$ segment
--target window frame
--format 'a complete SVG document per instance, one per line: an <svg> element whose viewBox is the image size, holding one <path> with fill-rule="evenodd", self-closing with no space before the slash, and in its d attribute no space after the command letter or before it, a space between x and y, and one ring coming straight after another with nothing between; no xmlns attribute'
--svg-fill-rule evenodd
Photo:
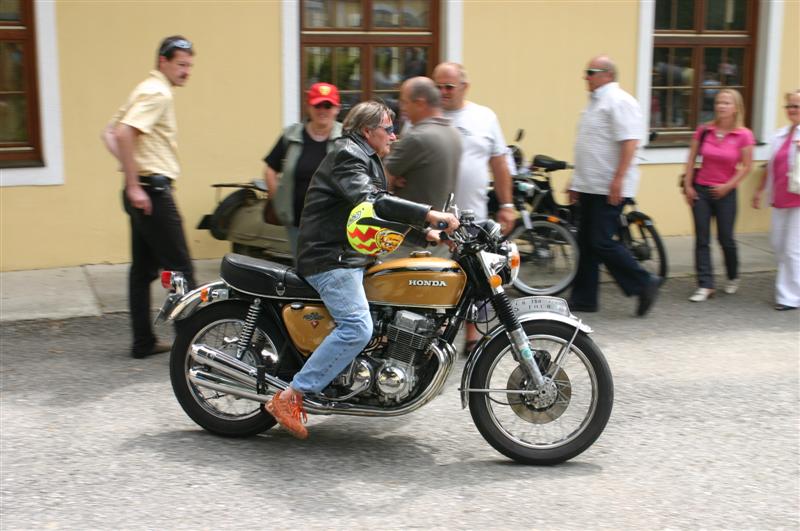
<svg viewBox="0 0 800 531"><path fill-rule="evenodd" d="M23 91L26 101L26 123L28 140L24 142L8 142L0 143L0 168L11 168L40 167L44 165L42 149L42 130L40 116L40 109L36 23L36 15L33 0L21 0L20 21L0 21L0 41L22 42L24 51L23 62L24 80Z"/></svg>
<svg viewBox="0 0 800 531"><path fill-rule="evenodd" d="M299 69L298 76L299 90L292 95L298 103L301 115L304 114L305 102L303 95L306 89L306 57L302 50L307 47L352 47L360 49L360 68L361 84L359 101L366 101L374 93L381 92L375 87L374 76L374 48L385 47L420 46L428 49L426 75L431 75L433 68L441 61L442 22L444 3L439 0L430 0L429 19L427 28L411 28L407 27L393 28L372 26L372 13L375 0L361 0L362 25L357 28L305 27L305 17L304 0L300 0L297 4L299 28L299 37L297 47L299 58Z"/></svg>
<svg viewBox="0 0 800 531"><path fill-rule="evenodd" d="M756 39L754 93L752 107L753 131L757 139L764 139L775 130L777 117L775 110L780 103L780 69L782 53L784 5L779 2L759 3L758 35ZM655 17L655 2L651 0L639 0L639 26L637 58L636 95L641 104L646 124L650 122L650 106L643 103L649 101L651 94L651 75ZM663 146L647 145L646 141L639 155L639 165L664 164L685 164L689 147ZM754 160L765 160L768 156L768 145L757 144L754 155Z"/></svg>
<svg viewBox="0 0 800 531"><path fill-rule="evenodd" d="M656 139L651 143L652 147L671 147L688 145L694 131L700 123L701 112L702 76L705 70L704 51L708 48L744 48L744 54L740 90L744 99L746 110L745 125L752 128L755 105L755 67L759 37L759 3L755 0L745 0L745 28L740 30L708 30L704 29L708 6L708 0L696 0L693 18L693 29L655 29L655 1L652 2L653 17L649 27L652 33L650 68L654 67L652 57L657 48L671 49L678 48L691 48L692 60L692 67L695 73L692 80L691 91L692 96L689 107L689 124L685 127L651 127L649 117L651 109L648 102L648 130L658 132ZM646 102L652 101L653 91L651 86L647 97Z"/></svg>

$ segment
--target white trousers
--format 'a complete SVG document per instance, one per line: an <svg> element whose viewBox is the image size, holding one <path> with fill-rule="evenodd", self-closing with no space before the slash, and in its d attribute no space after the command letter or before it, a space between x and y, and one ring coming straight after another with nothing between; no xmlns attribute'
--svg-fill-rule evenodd
<svg viewBox="0 0 800 531"><path fill-rule="evenodd" d="M774 249L777 262L776 291L776 303L800 308L800 207L796 208L772 208L771 241Z"/></svg>

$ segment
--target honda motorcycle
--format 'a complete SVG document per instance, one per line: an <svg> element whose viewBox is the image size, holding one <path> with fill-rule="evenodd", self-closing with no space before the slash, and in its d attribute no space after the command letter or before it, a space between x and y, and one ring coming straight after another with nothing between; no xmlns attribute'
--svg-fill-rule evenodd
<svg viewBox="0 0 800 531"><path fill-rule="evenodd" d="M453 259L435 258L423 250L407 258L380 262L365 271L364 285L375 329L370 343L322 393L304 395L304 407L309 414L389 417L413 413L439 395L458 358L453 343L465 321L480 321L476 307L487 303L493 310L483 323L483 337L466 356L459 390L462 408L467 407L480 434L500 453L523 464L546 465L567 461L589 448L604 430L611 413L614 394L612 376L604 356L589 336L591 329L571 314L565 300L546 296L510 299L503 288L514 281L521 262L515 243L503 239L499 225L493 221L475 223L473 213L464 210L459 217L461 225L449 238L455 250ZM279 264L237 254L227 254L221 262L220 279L186 293L186 281L179 272L164 271L161 281L170 292L156 320L176 322L176 337L171 353L170 368L173 391L188 416L204 429L223 436L248 437L274 427L277 421L261 407L277 392L284 389L335 325L316 291L292 269Z"/></svg>

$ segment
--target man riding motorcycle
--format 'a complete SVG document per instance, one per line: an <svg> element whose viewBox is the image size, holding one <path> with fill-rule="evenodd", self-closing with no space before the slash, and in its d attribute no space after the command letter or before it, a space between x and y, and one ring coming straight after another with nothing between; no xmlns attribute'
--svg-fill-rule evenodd
<svg viewBox="0 0 800 531"><path fill-rule="evenodd" d="M380 159L389 153L391 142L396 139L392 122L393 112L380 102L367 101L352 107L343 125L343 136L323 161L314 175L308 189L300 225L298 245L297 270L317 291L336 324L336 328L328 335L295 376L287 389L275 395L264 408L295 437L303 439L308 435L304 422L306 417L302 402L304 393L320 393L362 351L372 336L373 326L366 295L362 284L364 271L375 259L351 247L345 227L353 207L368 200L378 217L415 226L429 224L443 227L449 233L458 228L459 222L453 215L432 210L430 206L411 202L386 194L387 182ZM412 231L409 236L414 244L423 241L439 242L440 230L427 229L422 233Z"/></svg>

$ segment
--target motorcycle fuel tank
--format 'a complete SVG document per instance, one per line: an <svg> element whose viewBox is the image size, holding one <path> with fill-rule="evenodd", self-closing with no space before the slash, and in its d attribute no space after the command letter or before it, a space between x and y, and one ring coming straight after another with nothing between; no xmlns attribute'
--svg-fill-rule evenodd
<svg viewBox="0 0 800 531"><path fill-rule="evenodd" d="M291 340L301 354L308 356L314 351L336 325L324 305L320 304L310 304L294 303L283 306L282 316Z"/></svg>
<svg viewBox="0 0 800 531"><path fill-rule="evenodd" d="M466 275L457 262L449 259L433 257L414 257L386 261L372 267L365 272L364 285L369 302L375 304L409 307L450 308L457 305L466 284Z"/></svg>

